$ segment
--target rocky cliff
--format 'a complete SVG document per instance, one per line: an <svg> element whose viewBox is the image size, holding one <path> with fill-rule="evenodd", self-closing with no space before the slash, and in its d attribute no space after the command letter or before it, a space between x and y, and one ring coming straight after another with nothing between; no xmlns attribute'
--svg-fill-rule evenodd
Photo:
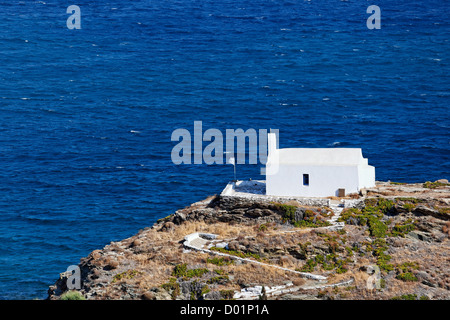
<svg viewBox="0 0 450 320"><path fill-rule="evenodd" d="M80 261L82 287L78 295L88 299L369 299L450 299L450 186L446 180L419 184L405 184L390 182L379 182L376 187L345 198L330 198L329 206L300 203L294 200L267 201L249 198L213 196L180 210L125 240L111 243L100 250L96 250ZM69 275L62 273L56 283L49 288L49 299L69 298L66 282ZM198 238L196 245L186 246L185 236L196 233L214 235L214 240ZM305 274L321 275L325 280L305 276Z"/></svg>

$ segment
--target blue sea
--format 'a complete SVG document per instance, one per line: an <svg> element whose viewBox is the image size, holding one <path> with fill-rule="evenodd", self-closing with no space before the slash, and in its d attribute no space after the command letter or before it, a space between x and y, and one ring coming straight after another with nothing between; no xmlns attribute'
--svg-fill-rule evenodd
<svg viewBox="0 0 450 320"><path fill-rule="evenodd" d="M450 77L450 2L439 0L360 1L232 0L36 1L9 0L0 5L0 299L24 299L45 298L49 286L71 265L94 250L132 235L178 209L221 191L234 174L232 165L176 165L171 162L172 132L182 127L193 133L194 121L202 121L203 129L216 128L225 134L226 129L279 129L280 147L358 147L376 168L376 179L403 182L420 182L450 177ZM368 30L366 8L374 4L381 8L381 29ZM237 165L237 179L262 179L259 165ZM68 30L66 8L77 4L81 11L81 29Z"/></svg>

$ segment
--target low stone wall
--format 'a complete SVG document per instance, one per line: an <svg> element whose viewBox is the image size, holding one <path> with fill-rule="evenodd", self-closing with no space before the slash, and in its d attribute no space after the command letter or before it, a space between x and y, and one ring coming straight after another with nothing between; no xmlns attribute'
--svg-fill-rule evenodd
<svg viewBox="0 0 450 320"><path fill-rule="evenodd" d="M274 196L266 195L265 192L264 181L238 181L237 183L233 182L228 183L220 195L223 202L243 202L250 203L248 202L269 203L271 202L284 203L291 201L297 201L300 205L320 207L330 206L330 199L324 198L301 197L289 196Z"/></svg>
<svg viewBox="0 0 450 320"><path fill-rule="evenodd" d="M222 207L237 206L231 204L245 203L246 207L250 207L255 204L262 204L260 203L269 204L272 202L279 203L286 203L290 201L295 201L304 206L323 207L330 207L330 199L322 198L313 198L291 197L281 197L262 195L250 195L246 196L238 195L227 195L221 194L219 201Z"/></svg>
<svg viewBox="0 0 450 320"><path fill-rule="evenodd" d="M365 206L364 199L344 199L343 204L344 204L344 208L356 208L361 209Z"/></svg>

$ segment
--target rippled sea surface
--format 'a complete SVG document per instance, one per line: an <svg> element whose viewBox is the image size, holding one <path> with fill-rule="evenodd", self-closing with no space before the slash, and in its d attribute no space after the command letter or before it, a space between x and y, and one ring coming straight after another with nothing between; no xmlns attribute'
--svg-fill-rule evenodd
<svg viewBox="0 0 450 320"><path fill-rule="evenodd" d="M69 265L76 264L91 251L130 236L176 210L220 191L233 176L232 165L174 165L171 160L173 130L184 127L193 134L193 121L202 121L204 131L210 128L225 129L280 129L280 147L358 147L375 167L377 180L412 182L450 178L449 100L450 5L449 1L376 1L381 10L381 30L370 30L366 28L367 8L372 2L356 1L180 0L91 1L79 0L74 3L55 1L10 1L0 3L0 299L45 298L47 289ZM81 31L66 28L67 8L71 3L81 7ZM237 165L237 177L259 179L260 165Z"/></svg>

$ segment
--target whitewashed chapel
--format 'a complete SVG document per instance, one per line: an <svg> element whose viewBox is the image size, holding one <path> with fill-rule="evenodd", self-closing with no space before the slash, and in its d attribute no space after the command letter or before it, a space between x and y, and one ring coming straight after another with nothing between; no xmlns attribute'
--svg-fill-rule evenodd
<svg viewBox="0 0 450 320"><path fill-rule="evenodd" d="M363 158L361 148L293 148L277 149L277 136L273 133L268 133L268 156L266 166L266 194L274 196L326 197L331 196L343 196L344 194L355 193L361 189L375 186L375 167L368 165L368 159Z"/></svg>

